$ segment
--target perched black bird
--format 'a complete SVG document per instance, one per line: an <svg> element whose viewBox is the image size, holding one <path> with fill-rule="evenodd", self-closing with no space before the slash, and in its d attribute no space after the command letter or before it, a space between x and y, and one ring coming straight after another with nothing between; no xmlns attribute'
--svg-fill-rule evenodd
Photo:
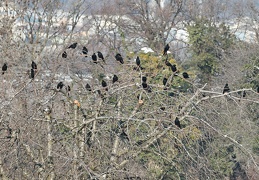
<svg viewBox="0 0 259 180"><path fill-rule="evenodd" d="M177 71L176 65L174 63L171 67L172 71L175 72Z"/></svg>
<svg viewBox="0 0 259 180"><path fill-rule="evenodd" d="M175 120L175 125L181 129L181 125L178 117L176 117Z"/></svg>
<svg viewBox="0 0 259 180"><path fill-rule="evenodd" d="M89 54L88 53L88 49L84 46L82 50L82 53L85 55Z"/></svg>
<svg viewBox="0 0 259 180"><path fill-rule="evenodd" d="M101 85L102 83L102 87L104 87L107 92L108 90L108 89L106 81L102 80Z"/></svg>
<svg viewBox="0 0 259 180"><path fill-rule="evenodd" d="M140 60L138 56L137 55L136 62L137 66L140 66Z"/></svg>
<svg viewBox="0 0 259 180"><path fill-rule="evenodd" d="M97 52L98 58L99 58L103 60L104 62L104 59L103 54L99 51Z"/></svg>
<svg viewBox="0 0 259 180"><path fill-rule="evenodd" d="M142 85L143 89L150 93L151 91L152 93L152 90L150 86L149 85L148 86L146 82L142 82Z"/></svg>
<svg viewBox="0 0 259 180"><path fill-rule="evenodd" d="M168 79L164 77L163 80L163 85L165 86L167 82Z"/></svg>
<svg viewBox="0 0 259 180"><path fill-rule="evenodd" d="M30 78L33 79L34 79L35 74L34 69L31 69L31 73Z"/></svg>
<svg viewBox="0 0 259 180"><path fill-rule="evenodd" d="M118 62L119 60L121 64L124 64L123 58L122 58L121 54L117 53L115 57L115 58Z"/></svg>
<svg viewBox="0 0 259 180"><path fill-rule="evenodd" d="M147 77L143 76L142 77L142 82L146 82L147 81Z"/></svg>
<svg viewBox="0 0 259 180"><path fill-rule="evenodd" d="M245 98L246 96L246 91L243 91L242 97Z"/></svg>
<svg viewBox="0 0 259 180"><path fill-rule="evenodd" d="M106 81L102 80L102 87L106 87L107 85Z"/></svg>
<svg viewBox="0 0 259 180"><path fill-rule="evenodd" d="M187 72L183 72L182 74L185 79L189 78L189 76Z"/></svg>
<svg viewBox="0 0 259 180"><path fill-rule="evenodd" d="M143 89L147 89L148 86L146 82L143 82L142 85Z"/></svg>
<svg viewBox="0 0 259 180"><path fill-rule="evenodd" d="M69 49L70 48L75 49L77 46L77 42L72 44L67 48Z"/></svg>
<svg viewBox="0 0 259 180"><path fill-rule="evenodd" d="M97 57L95 53L92 55L92 58L93 62L97 64Z"/></svg>
<svg viewBox="0 0 259 180"><path fill-rule="evenodd" d="M62 89L64 85L63 82L59 82L57 86L57 89L61 90Z"/></svg>
<svg viewBox="0 0 259 180"><path fill-rule="evenodd" d="M62 58L67 58L67 54L65 50L62 54Z"/></svg>
<svg viewBox="0 0 259 180"><path fill-rule="evenodd" d="M163 55L166 55L168 50L169 50L170 47L169 44L165 44L167 45L164 47L164 50Z"/></svg>
<svg viewBox="0 0 259 180"><path fill-rule="evenodd" d="M7 127L7 134L6 138L11 138L12 136L12 134L13 130L9 127Z"/></svg>
<svg viewBox="0 0 259 180"><path fill-rule="evenodd" d="M257 86L257 93L259 93L259 86Z"/></svg>
<svg viewBox="0 0 259 180"><path fill-rule="evenodd" d="M2 74L4 74L7 70L7 64L5 62L4 65L2 67L2 72L3 70Z"/></svg>
<svg viewBox="0 0 259 180"><path fill-rule="evenodd" d="M125 140L129 141L128 135L126 134L124 130L123 130L121 134L120 133L120 137L125 143Z"/></svg>
<svg viewBox="0 0 259 180"><path fill-rule="evenodd" d="M226 83L223 90L223 94L227 92L230 92L230 87L229 89L228 83Z"/></svg>
<svg viewBox="0 0 259 180"><path fill-rule="evenodd" d="M172 67L172 64L168 61L166 60L165 62L166 66Z"/></svg>
<svg viewBox="0 0 259 180"><path fill-rule="evenodd" d="M164 111L165 109L165 107L163 106L159 108L161 109L160 110Z"/></svg>
<svg viewBox="0 0 259 180"><path fill-rule="evenodd" d="M115 75L113 77L113 83L114 83L118 81L118 77L119 76Z"/></svg>
<svg viewBox="0 0 259 180"><path fill-rule="evenodd" d="M85 90L91 91L91 86L87 83L85 87L87 89Z"/></svg>
<svg viewBox="0 0 259 180"><path fill-rule="evenodd" d="M33 60L31 65L32 69L37 69L37 65Z"/></svg>

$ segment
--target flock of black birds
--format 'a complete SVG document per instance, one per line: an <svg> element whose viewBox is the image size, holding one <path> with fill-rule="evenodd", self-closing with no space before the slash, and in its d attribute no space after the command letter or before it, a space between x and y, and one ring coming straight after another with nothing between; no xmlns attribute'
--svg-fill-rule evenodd
<svg viewBox="0 0 259 180"><path fill-rule="evenodd" d="M167 43L165 47L164 46L163 56L167 56L165 61L165 65L169 67L171 69L175 76L178 76L178 72L177 68L175 64L171 64L168 60L168 55L167 53L170 47ZM103 55L100 51L97 51L97 55L93 52L92 57L93 63L97 64L98 63L98 59L101 59L105 64L105 59ZM147 78L146 76L142 76L141 81L142 79L142 88L148 92L152 92L151 88L147 83ZM30 78L34 80L35 74L36 71L37 73L37 64L33 61L32 60L31 67ZM119 63L124 64L124 61L122 55L118 52L115 56L116 61L121 62ZM137 69L133 68L136 70L139 69L143 69L145 68L141 67L141 62L139 56L138 57L137 55L136 60ZM223 94L231 92L228 83L226 83L223 89ZM108 86L106 81L102 80L101 84L103 88L107 91L108 91ZM82 53L86 58L88 54L88 49L84 46L83 45ZM4 75L8 68L7 63L3 63L5 64L2 67L2 74ZM60 90L65 86L62 81L57 84L57 90ZM175 125L180 128L181 128L180 120L177 116L175 120ZM67 47L67 49L74 49L78 46L76 42ZM117 75L114 75L112 79L112 83L116 83L119 79ZM163 79L163 84L166 88L163 90L167 90L166 86L168 82L167 83L168 80L165 76ZM183 72L182 75L184 79L190 78L187 72ZM92 91L92 90L91 86L87 83L85 87L87 91ZM65 50L62 54L62 58L67 58L67 53ZM71 89L69 85L66 88L67 91L71 91ZM246 97L246 93L244 90L242 96L242 97ZM258 94L259 92L259 85L256 90ZM99 92L100 95L100 89L98 92Z"/></svg>

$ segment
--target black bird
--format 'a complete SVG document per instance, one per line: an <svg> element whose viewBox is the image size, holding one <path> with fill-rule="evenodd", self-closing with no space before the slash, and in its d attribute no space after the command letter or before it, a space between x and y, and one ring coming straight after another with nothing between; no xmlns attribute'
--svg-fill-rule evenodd
<svg viewBox="0 0 259 180"><path fill-rule="evenodd" d="M34 69L31 69L31 77L30 75L31 79L34 79L35 73L34 74Z"/></svg>
<svg viewBox="0 0 259 180"><path fill-rule="evenodd" d="M87 89L85 90L91 91L91 86L87 83L85 87Z"/></svg>
<svg viewBox="0 0 259 180"><path fill-rule="evenodd" d="M70 93L71 89L69 85L67 87L67 91L69 91Z"/></svg>
<svg viewBox="0 0 259 180"><path fill-rule="evenodd" d="M89 54L88 53L88 49L84 46L82 50L82 53L85 55Z"/></svg>
<svg viewBox="0 0 259 180"><path fill-rule="evenodd" d="M32 69L37 69L37 65L33 60L31 65Z"/></svg>
<svg viewBox="0 0 259 180"><path fill-rule="evenodd" d="M163 80L163 85L165 86L167 82L168 79L164 77Z"/></svg>
<svg viewBox="0 0 259 180"><path fill-rule="evenodd" d="M99 51L97 52L98 58L99 58L103 60L104 62L104 59L103 54Z"/></svg>
<svg viewBox="0 0 259 180"><path fill-rule="evenodd" d="M171 66L172 71L175 72L177 71L176 65L175 64Z"/></svg>
<svg viewBox="0 0 259 180"><path fill-rule="evenodd" d="M187 72L183 72L182 74L185 79L189 78L189 76Z"/></svg>
<svg viewBox="0 0 259 180"><path fill-rule="evenodd" d="M77 46L77 42L72 44L67 48L69 49L70 48L75 49Z"/></svg>
<svg viewBox="0 0 259 180"><path fill-rule="evenodd" d="M140 66L140 60L138 56L137 55L136 62L137 66Z"/></svg>
<svg viewBox="0 0 259 180"><path fill-rule="evenodd" d="M163 55L166 55L168 50L169 50L170 47L169 44L165 44L167 45L164 47L164 50Z"/></svg>
<svg viewBox="0 0 259 180"><path fill-rule="evenodd" d="M226 83L223 90L223 94L227 92L230 92L230 87L229 89L228 83Z"/></svg>
<svg viewBox="0 0 259 180"><path fill-rule="evenodd" d="M257 93L259 93L259 86L257 86Z"/></svg>
<svg viewBox="0 0 259 180"><path fill-rule="evenodd" d="M7 134L6 138L11 138L12 136L12 134L13 130L9 127L7 127Z"/></svg>
<svg viewBox="0 0 259 180"><path fill-rule="evenodd" d="M142 82L146 82L147 81L147 77L143 76L142 77Z"/></svg>
<svg viewBox="0 0 259 180"><path fill-rule="evenodd" d="M161 109L160 110L164 111L165 109L165 107L163 106L159 108Z"/></svg>
<svg viewBox="0 0 259 180"><path fill-rule="evenodd" d="M5 62L4 65L2 67L2 72L3 70L2 74L4 74L7 70L7 64Z"/></svg>
<svg viewBox="0 0 259 180"><path fill-rule="evenodd" d="M63 82L59 82L57 86L57 89L61 90L62 89L64 85Z"/></svg>
<svg viewBox="0 0 259 180"><path fill-rule="evenodd" d="M150 93L151 91L152 93L152 90L150 86L146 84L148 83L144 82L142 84L143 89Z"/></svg>
<svg viewBox="0 0 259 180"><path fill-rule="evenodd" d="M120 137L125 143L124 139L125 140L129 141L128 135L126 134L124 130L123 130L121 134L120 133Z"/></svg>
<svg viewBox="0 0 259 180"><path fill-rule="evenodd" d="M104 87L107 92L108 90L108 89L106 81L102 80L101 85L102 83L102 87Z"/></svg>
<svg viewBox="0 0 259 180"><path fill-rule="evenodd" d="M92 55L92 58L93 62L97 64L97 57L95 53Z"/></svg>
<svg viewBox="0 0 259 180"><path fill-rule="evenodd" d="M67 54L65 50L62 54L62 58L67 58Z"/></svg>
<svg viewBox="0 0 259 180"><path fill-rule="evenodd" d="M245 98L246 96L246 91L243 91L242 97Z"/></svg>
<svg viewBox="0 0 259 180"><path fill-rule="evenodd" d="M106 81L102 80L102 87L107 87L107 85Z"/></svg>
<svg viewBox="0 0 259 180"><path fill-rule="evenodd" d="M143 82L142 85L143 89L147 89L148 86L146 82Z"/></svg>
<svg viewBox="0 0 259 180"><path fill-rule="evenodd" d="M165 62L166 66L172 67L172 64L168 61L166 60Z"/></svg>
<svg viewBox="0 0 259 180"><path fill-rule="evenodd" d="M119 76L115 75L113 77L113 83L114 83L118 81L118 77Z"/></svg>
<svg viewBox="0 0 259 180"><path fill-rule="evenodd" d="M124 64L123 58L122 58L121 54L117 53L115 57L115 58L118 62L119 60L121 64Z"/></svg>
<svg viewBox="0 0 259 180"><path fill-rule="evenodd" d="M181 125L178 117L176 117L175 120L175 125L181 129Z"/></svg>

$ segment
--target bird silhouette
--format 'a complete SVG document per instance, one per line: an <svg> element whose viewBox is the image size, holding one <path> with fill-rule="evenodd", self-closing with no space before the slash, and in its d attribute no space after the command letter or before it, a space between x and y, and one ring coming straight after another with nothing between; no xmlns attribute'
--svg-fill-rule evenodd
<svg viewBox="0 0 259 180"><path fill-rule="evenodd" d="M104 87L107 92L108 90L108 89L106 81L102 80L101 85L102 83L102 87Z"/></svg>
<svg viewBox="0 0 259 180"><path fill-rule="evenodd" d="M115 75L113 77L113 83L114 83L118 81L118 77L119 76Z"/></svg>
<svg viewBox="0 0 259 180"><path fill-rule="evenodd" d="M99 51L97 52L98 58L99 58L103 60L105 63L104 58L103 54Z"/></svg>
<svg viewBox="0 0 259 180"><path fill-rule="evenodd" d="M148 86L146 82L142 82L142 85L143 89L147 89Z"/></svg>
<svg viewBox="0 0 259 180"><path fill-rule="evenodd" d="M172 67L171 66L173 65L168 61L166 60L165 62L166 66Z"/></svg>
<svg viewBox="0 0 259 180"><path fill-rule="evenodd" d="M35 74L34 69L31 69L31 73L30 78L33 79L34 79Z"/></svg>
<svg viewBox="0 0 259 180"><path fill-rule="evenodd" d="M123 129L122 132L120 135L120 138L123 139L121 140L125 142L125 140L129 141L129 137L128 136Z"/></svg>
<svg viewBox="0 0 259 180"><path fill-rule="evenodd" d="M85 90L91 91L91 86L87 83L85 87L87 89Z"/></svg>
<svg viewBox="0 0 259 180"><path fill-rule="evenodd" d="M62 54L62 58L67 58L67 54L65 50Z"/></svg>
<svg viewBox="0 0 259 180"><path fill-rule="evenodd" d="M59 82L57 86L57 89L61 90L62 89L64 85L63 82Z"/></svg>
<svg viewBox="0 0 259 180"><path fill-rule="evenodd" d="M223 94L226 93L230 92L230 87L229 89L228 83L226 83L223 89Z"/></svg>
<svg viewBox="0 0 259 180"><path fill-rule="evenodd" d="M117 53L115 57L115 59L121 63L122 64L124 64L124 61L120 53Z"/></svg>
<svg viewBox="0 0 259 180"><path fill-rule="evenodd" d="M246 91L244 90L242 94L242 97L245 98L246 96Z"/></svg>
<svg viewBox="0 0 259 180"><path fill-rule="evenodd" d="M259 93L259 86L257 86L257 93Z"/></svg>
<svg viewBox="0 0 259 180"><path fill-rule="evenodd" d="M163 80L163 85L165 86L167 82L168 79L164 77Z"/></svg>
<svg viewBox="0 0 259 180"><path fill-rule="evenodd" d="M107 85L106 81L102 80L102 84L101 82L102 86L103 87L107 87Z"/></svg>
<svg viewBox="0 0 259 180"><path fill-rule="evenodd" d="M84 46L83 45L82 53L86 55L88 54L88 49Z"/></svg>
<svg viewBox="0 0 259 180"><path fill-rule="evenodd" d="M164 50L163 55L166 55L168 50L169 50L170 47L169 44L165 44L167 45L164 47Z"/></svg>
<svg viewBox="0 0 259 180"><path fill-rule="evenodd" d="M12 138L12 133L13 131L8 125L7 130L7 134L6 138Z"/></svg>
<svg viewBox="0 0 259 180"><path fill-rule="evenodd" d="M7 70L7 64L5 62L4 65L2 67L2 74L4 74Z"/></svg>
<svg viewBox="0 0 259 180"><path fill-rule="evenodd" d="M147 77L143 76L142 77L142 82L146 82L147 81Z"/></svg>
<svg viewBox="0 0 259 180"><path fill-rule="evenodd" d="M97 64L97 57L95 53L93 53L92 58L93 62Z"/></svg>
<svg viewBox="0 0 259 180"><path fill-rule="evenodd" d="M77 46L77 42L72 44L67 48L69 49L70 48L75 49Z"/></svg>
<svg viewBox="0 0 259 180"><path fill-rule="evenodd" d="M171 69L173 72L177 72L177 69L175 64L174 63L171 67Z"/></svg>
<svg viewBox="0 0 259 180"><path fill-rule="evenodd" d="M176 117L174 123L175 121L175 125L181 129L181 125L178 117Z"/></svg>
<svg viewBox="0 0 259 180"><path fill-rule="evenodd" d="M143 89L150 93L151 92L152 92L151 88L146 82L142 82L142 85Z"/></svg>
<svg viewBox="0 0 259 180"><path fill-rule="evenodd" d="M136 61L137 66L140 66L140 61L139 56L137 56Z"/></svg>
<svg viewBox="0 0 259 180"><path fill-rule="evenodd" d="M36 70L37 69L37 65L33 60L31 64L32 69Z"/></svg>
<svg viewBox="0 0 259 180"><path fill-rule="evenodd" d="M189 76L187 72L183 72L182 74L185 79L189 78Z"/></svg>

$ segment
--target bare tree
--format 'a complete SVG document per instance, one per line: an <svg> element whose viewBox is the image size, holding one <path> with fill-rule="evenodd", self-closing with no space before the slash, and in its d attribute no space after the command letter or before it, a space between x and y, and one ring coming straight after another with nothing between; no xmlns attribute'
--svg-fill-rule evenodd
<svg viewBox="0 0 259 180"><path fill-rule="evenodd" d="M254 88L233 86L230 82L230 92L222 95L223 82L217 81L212 89L204 85L196 84L193 72L189 72L190 78L183 78L183 68L177 64L178 71L172 72L167 63L177 63L169 56L159 56L155 54L139 54L141 61L141 67L133 61L127 61L126 55L137 58L125 48L134 49L132 40L143 36L144 43L158 51L162 49L172 28L182 19L183 1L171 1L164 5L161 1L123 1L106 16L100 13L102 8L89 12L90 5L85 1L78 0L68 5L56 1L47 0L43 1L19 1L21 5L12 7L10 2L3 6L7 10L13 9L14 14L7 14L2 23L1 63L7 62L8 68L1 76L0 131L1 152L0 165L0 178L5 179L128 179L132 178L149 179L200 179L209 178L213 179L236 178L246 179L258 176L258 140L252 137L258 132L258 94ZM90 55L103 50L105 63L100 57L94 63ZM116 53L121 53L124 59L124 63L115 60ZM31 67L32 60L38 64L37 70ZM83 45L88 48L88 54L82 54ZM112 81L115 73L119 77L117 82ZM234 57L236 49L225 59ZM164 86L162 80L164 76L168 79ZM77 43L76 47L69 48L72 43ZM31 74L31 69L35 70L35 78ZM247 96L239 95L246 90ZM251 54L257 55L251 50ZM66 51L66 56L62 55Z"/></svg>

